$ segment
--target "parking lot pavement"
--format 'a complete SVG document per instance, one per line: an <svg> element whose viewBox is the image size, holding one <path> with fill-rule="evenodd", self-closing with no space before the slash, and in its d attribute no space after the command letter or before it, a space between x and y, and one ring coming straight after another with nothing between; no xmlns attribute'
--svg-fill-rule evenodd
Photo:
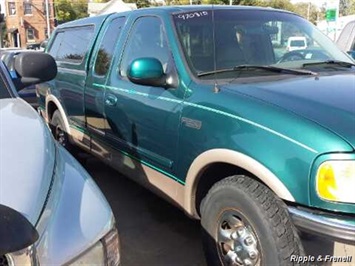
<svg viewBox="0 0 355 266"><path fill-rule="evenodd" d="M149 191L127 178L123 177L116 171L94 159L90 159L82 164L93 177L105 195L110 204L115 216L120 234L122 258L122 266L162 265L166 266L171 265L183 266L198 265L205 265L201 241L199 237L200 233L199 222L189 218L181 211Z"/></svg>
<svg viewBox="0 0 355 266"><path fill-rule="evenodd" d="M162 265L166 266L173 265L185 266L200 265L206 265L203 253L200 235L199 222L189 218L180 210L134 182L122 176L115 170L93 158L87 158L81 161L84 166L93 177L105 195L111 206L117 221L121 239L122 263L123 266L137 266ZM314 237L306 237L303 241L307 254L313 255L317 258L319 255L352 256L352 263L325 263L317 265L347 266L355 266L355 246L344 246L344 244L328 242L323 239Z"/></svg>

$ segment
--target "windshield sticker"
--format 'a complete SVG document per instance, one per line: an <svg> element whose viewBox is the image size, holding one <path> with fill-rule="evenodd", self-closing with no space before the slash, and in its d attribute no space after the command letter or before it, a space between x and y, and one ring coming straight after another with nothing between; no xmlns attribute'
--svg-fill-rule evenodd
<svg viewBox="0 0 355 266"><path fill-rule="evenodd" d="M179 14L175 15L175 18L182 19L180 20L185 20L194 19L210 15L208 11L196 11L198 12L194 12Z"/></svg>

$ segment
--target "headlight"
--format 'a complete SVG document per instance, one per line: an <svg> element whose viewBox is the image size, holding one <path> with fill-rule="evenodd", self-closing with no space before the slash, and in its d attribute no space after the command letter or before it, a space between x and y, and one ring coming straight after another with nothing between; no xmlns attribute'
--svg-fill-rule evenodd
<svg viewBox="0 0 355 266"><path fill-rule="evenodd" d="M119 240L118 236L117 229L113 229L100 241L99 241L92 247L81 255L76 259L67 265L99 265L116 266L120 264L119 244Z"/></svg>
<svg viewBox="0 0 355 266"><path fill-rule="evenodd" d="M38 265L38 264L35 247L32 245L22 250L7 254L2 258L7 260L2 263L1 265L7 265L11 266L20 265Z"/></svg>
<svg viewBox="0 0 355 266"><path fill-rule="evenodd" d="M326 200L347 203L355 203L355 195L354 191L355 183L355 161L349 161L328 161L321 164L318 169L316 179L316 190L319 197Z"/></svg>

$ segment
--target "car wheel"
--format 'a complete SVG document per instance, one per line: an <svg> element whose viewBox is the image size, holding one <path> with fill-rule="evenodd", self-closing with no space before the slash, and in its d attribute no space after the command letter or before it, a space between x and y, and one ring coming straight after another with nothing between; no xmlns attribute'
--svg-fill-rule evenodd
<svg viewBox="0 0 355 266"><path fill-rule="evenodd" d="M226 178L220 181L213 186L201 203L201 214L202 236L207 263L211 265L295 265L290 259L292 255L303 255L304 253L300 239L292 222L284 202L278 198L264 185L246 176L238 175Z"/></svg>
<svg viewBox="0 0 355 266"><path fill-rule="evenodd" d="M50 125L52 130L52 133L54 137L58 142L60 144L64 147L69 151L71 152L73 151L73 147L70 142L69 139L67 132L65 130L64 122L59 110L56 110L53 114Z"/></svg>

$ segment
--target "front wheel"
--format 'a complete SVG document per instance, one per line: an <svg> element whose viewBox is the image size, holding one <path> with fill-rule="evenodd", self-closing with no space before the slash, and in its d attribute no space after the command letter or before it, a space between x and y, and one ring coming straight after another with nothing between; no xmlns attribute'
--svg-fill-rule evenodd
<svg viewBox="0 0 355 266"><path fill-rule="evenodd" d="M278 198L264 185L246 176L231 176L220 181L213 186L201 204L201 214L202 234L207 262L210 265L243 265L247 266L258 265L295 265L291 260L291 255L303 255L303 248L301 242L294 226L291 221L285 204Z"/></svg>

